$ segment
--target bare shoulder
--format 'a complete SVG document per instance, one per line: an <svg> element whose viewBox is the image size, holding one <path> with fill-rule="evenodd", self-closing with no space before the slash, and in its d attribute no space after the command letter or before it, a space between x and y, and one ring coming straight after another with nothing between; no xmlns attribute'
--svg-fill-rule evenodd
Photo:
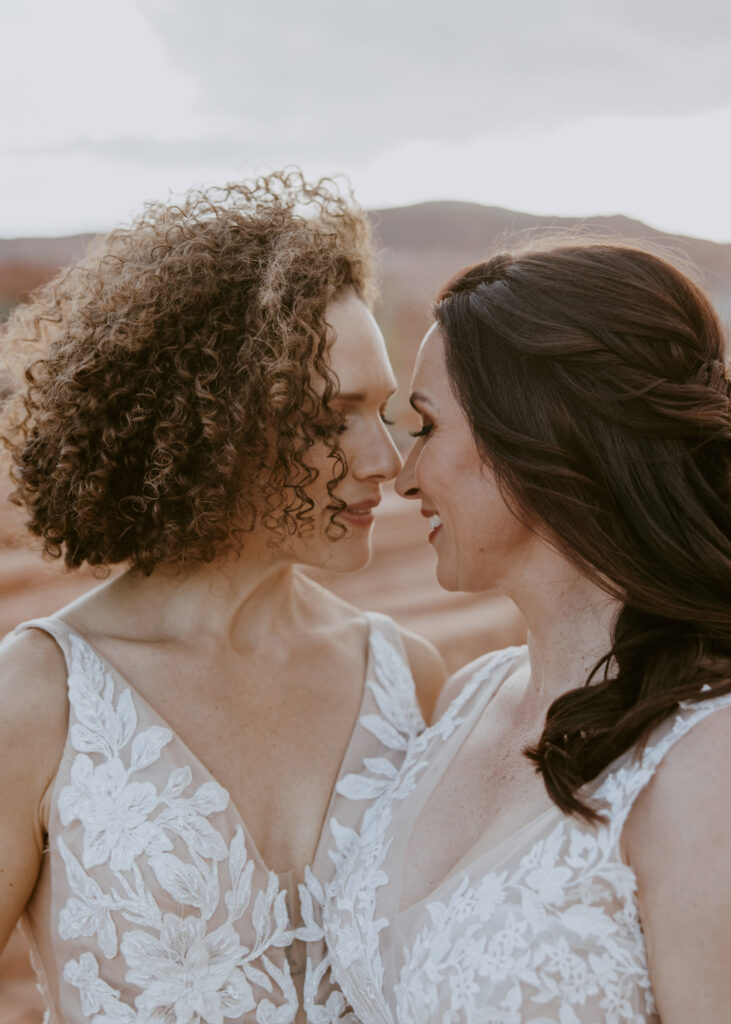
<svg viewBox="0 0 731 1024"><path fill-rule="evenodd" d="M9 752L19 762L33 762L36 775L49 779L54 773L64 747L68 723L67 671L63 654L54 640L41 630L32 629L15 636L7 636L0 645L0 743L4 752L4 765L7 771Z"/></svg>
<svg viewBox="0 0 731 1024"><path fill-rule="evenodd" d="M16 637L8 637L0 645L0 747L3 757L3 769L0 778L0 951L4 945L34 888L41 862L45 842L44 797L56 774L65 744L68 715L65 659L52 639L38 630L30 630Z"/></svg>
<svg viewBox="0 0 731 1024"><path fill-rule="evenodd" d="M424 718L427 723L431 721L435 706L445 683L447 674L444 660L436 647L424 638L400 626L397 626L411 670L415 685L417 697Z"/></svg>
<svg viewBox="0 0 731 1024"><path fill-rule="evenodd" d="M61 691L60 707L66 704L65 683L67 674L64 656L58 645L50 635L39 629L28 629L18 635L9 634L0 643L0 687L3 697L3 711L10 703L14 707L27 705L41 696L48 698L53 691Z"/></svg>
<svg viewBox="0 0 731 1024"><path fill-rule="evenodd" d="M728 799L728 780L731 768L731 707L715 710L678 739L635 802L624 829L623 842L625 855L636 876L641 918L647 944L653 990L663 1024L681 1024L688 1020L724 1021L731 1001L731 976L727 970L731 957L731 932L727 926L731 915L731 878L727 869L731 859L731 805Z"/></svg>
<svg viewBox="0 0 731 1024"><path fill-rule="evenodd" d="M629 855L640 856L642 847L661 834L668 835L682 830L686 835L696 830L727 828L731 839L731 813L728 797L728 780L731 773L731 706L714 711L698 722L671 747L647 787L639 795L629 816L625 830L625 844Z"/></svg>

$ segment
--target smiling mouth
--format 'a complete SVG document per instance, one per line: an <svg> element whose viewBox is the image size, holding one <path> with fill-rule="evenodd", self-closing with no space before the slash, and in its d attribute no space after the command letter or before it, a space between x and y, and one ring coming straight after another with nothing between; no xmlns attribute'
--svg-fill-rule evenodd
<svg viewBox="0 0 731 1024"><path fill-rule="evenodd" d="M429 544L433 541L442 525L442 520L438 514L433 514L429 516L430 532L428 538Z"/></svg>
<svg viewBox="0 0 731 1024"><path fill-rule="evenodd" d="M352 526L359 527L370 526L374 521L373 511L377 503L366 503L368 504L349 506L337 512L337 519Z"/></svg>

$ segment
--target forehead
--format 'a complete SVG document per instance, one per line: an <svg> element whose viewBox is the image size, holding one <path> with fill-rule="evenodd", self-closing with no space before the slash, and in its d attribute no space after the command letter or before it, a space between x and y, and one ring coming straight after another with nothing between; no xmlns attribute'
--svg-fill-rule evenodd
<svg viewBox="0 0 731 1024"><path fill-rule="evenodd" d="M427 390L439 392L447 386L446 366L443 341L439 325L434 323L422 340L417 356L412 377L412 386L414 390Z"/></svg>
<svg viewBox="0 0 731 1024"><path fill-rule="evenodd" d="M341 392L385 391L389 392L395 388L395 378L390 363L382 334L373 316L365 304L352 292L330 304L326 313L327 321L333 329L335 336L329 355L330 366L339 379Z"/></svg>

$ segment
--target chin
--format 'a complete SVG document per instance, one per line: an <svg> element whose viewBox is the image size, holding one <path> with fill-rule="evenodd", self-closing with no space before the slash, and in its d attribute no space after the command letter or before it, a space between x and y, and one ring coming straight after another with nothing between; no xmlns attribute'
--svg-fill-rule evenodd
<svg viewBox="0 0 731 1024"><path fill-rule="evenodd" d="M359 571L368 565L372 556L371 542L354 543L351 538L345 538L341 541L333 541L322 559L317 561L317 567L327 571L345 574Z"/></svg>
<svg viewBox="0 0 731 1024"><path fill-rule="evenodd" d="M506 593L491 579L478 578L473 574L459 577L457 573L441 571L438 564L436 570L436 579L440 588L448 592L455 592L469 594L492 594L503 595Z"/></svg>
<svg viewBox="0 0 731 1024"><path fill-rule="evenodd" d="M450 592L457 592L460 588L451 567L444 566L438 558L435 569L436 579L439 586L444 590Z"/></svg>
<svg viewBox="0 0 731 1024"><path fill-rule="evenodd" d="M475 579L473 574L460 573L458 568L438 559L435 569L436 580L440 588L448 592L471 593L482 593L488 588L484 581Z"/></svg>

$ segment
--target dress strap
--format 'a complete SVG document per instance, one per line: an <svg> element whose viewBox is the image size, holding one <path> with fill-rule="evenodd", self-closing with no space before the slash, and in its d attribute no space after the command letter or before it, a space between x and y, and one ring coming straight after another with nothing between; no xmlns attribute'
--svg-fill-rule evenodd
<svg viewBox="0 0 731 1024"><path fill-rule="evenodd" d="M611 769L594 793L592 802L596 801L609 812L609 828L615 839L619 839L625 823L635 801L651 780L669 751L681 739L698 723L717 711L731 707L731 692L700 702L683 702L674 717L658 727L639 756L630 752L622 758L617 768Z"/></svg>
<svg viewBox="0 0 731 1024"><path fill-rule="evenodd" d="M453 675L446 685L450 686L459 677L462 685L435 725L442 721L446 727L446 736L450 735L455 725L463 722L467 719L475 719L481 713L500 687L519 658L525 656L526 647L516 645L492 651L470 663Z"/></svg>
<svg viewBox="0 0 731 1024"><path fill-rule="evenodd" d="M404 661L408 663L408 661L400 632L394 620L389 616L382 613L371 611L365 611L365 615L369 623L371 634L377 631L381 633L396 649L401 655Z"/></svg>
<svg viewBox="0 0 731 1024"><path fill-rule="evenodd" d="M415 684L404 645L397 625L389 616L374 612L366 612L370 627L369 644L369 668L366 683L382 713L388 708L389 717L395 716L401 727L409 734L417 734L424 729L425 724L420 713Z"/></svg>
<svg viewBox="0 0 731 1024"><path fill-rule="evenodd" d="M68 675L72 673L73 655L71 643L71 629L65 622L57 618L47 617L29 620L19 624L13 631L12 636L17 636L29 629L37 629L47 633L55 640L64 655Z"/></svg>

